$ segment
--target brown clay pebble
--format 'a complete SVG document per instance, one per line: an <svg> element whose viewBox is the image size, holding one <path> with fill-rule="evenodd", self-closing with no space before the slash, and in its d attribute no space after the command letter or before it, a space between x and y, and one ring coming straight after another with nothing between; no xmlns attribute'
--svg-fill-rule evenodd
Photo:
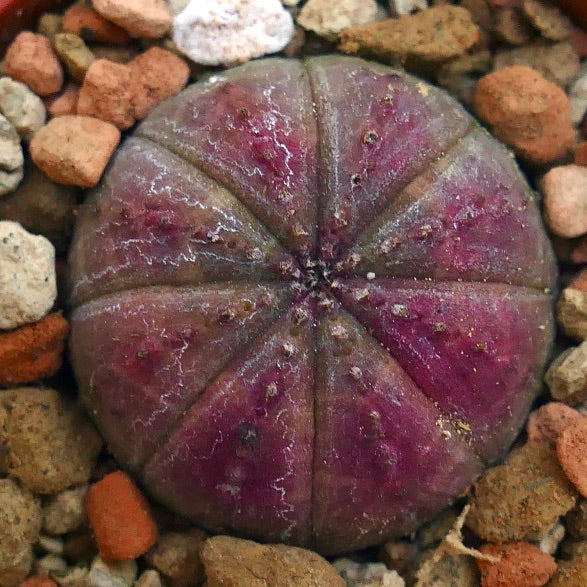
<svg viewBox="0 0 587 587"><path fill-rule="evenodd" d="M77 104L79 96L79 86L70 82L65 88L63 92L57 96L48 98L45 100L45 104L50 115L53 117L61 116L69 114L76 114L77 110Z"/></svg>
<svg viewBox="0 0 587 587"><path fill-rule="evenodd" d="M64 31L78 35L86 41L95 42L102 42L112 44L125 44L130 41L130 35L122 28L105 19L94 10L87 6L79 5L74 5L67 9L63 16L62 26Z"/></svg>
<svg viewBox="0 0 587 587"><path fill-rule="evenodd" d="M574 161L576 165L587 166L587 140L586 142L582 142L577 145L575 152Z"/></svg>
<svg viewBox="0 0 587 587"><path fill-rule="evenodd" d="M569 479L581 494L582 496L587 498L587 416L586 416L568 426L559 436L556 447L558 457L562 468Z"/></svg>
<svg viewBox="0 0 587 587"><path fill-rule="evenodd" d="M160 38L164 36L171 30L172 18L165 0L93 0L93 7L106 19L122 27L133 37Z"/></svg>
<svg viewBox="0 0 587 587"><path fill-rule="evenodd" d="M128 66L103 59L99 59L93 62L88 69L79 94L77 109L78 114L91 116L113 124L122 130L134 125L133 105L132 101L133 97L132 74L131 70Z"/></svg>
<svg viewBox="0 0 587 587"><path fill-rule="evenodd" d="M546 584L552 575L556 572L557 566L553 558L540 550L537 546L524 542L515 542L496 545L483 545L480 550L483 554L495 556L500 560L493 562L477 558L476 562L481 573L481 587L541 587Z"/></svg>
<svg viewBox="0 0 587 587"><path fill-rule="evenodd" d="M488 124L495 135L511 147L523 158L535 164L544 164L553 162L563 157L574 147L575 135L571 119L570 103L564 91L547 80L536 71L524 66L512 66L490 74L484 77L478 82L474 98L474 107L479 117Z"/></svg>
<svg viewBox="0 0 587 587"><path fill-rule="evenodd" d="M532 442L538 442L546 444L555 449L557 438L569 425L583 417L580 412L560 402L550 402L531 413L528 421L527 428L528 440Z"/></svg>
<svg viewBox="0 0 587 587"><path fill-rule="evenodd" d="M189 67L183 60L169 51L156 47L152 47L129 63L127 67L131 68L134 89L133 98L134 115L136 119L143 119L151 109L165 99L179 92L187 83L189 76Z"/></svg>
<svg viewBox="0 0 587 587"><path fill-rule="evenodd" d="M92 187L97 184L111 156L120 140L120 132L114 125L88 116L67 115L55 118L37 132L30 144L30 151L34 162L49 178L58 183L83 187Z"/></svg>
<svg viewBox="0 0 587 587"><path fill-rule="evenodd" d="M53 313L33 324L26 325L16 330L0 334L0 386L7 386L31 382L41 378L53 376L62 364L62 354L69 329L67 321L58 313Z"/></svg>
<svg viewBox="0 0 587 587"><path fill-rule="evenodd" d="M63 83L63 70L51 46L50 42L45 36L29 32L21 32L7 49L4 64L4 71L9 76L28 85L38 96L48 96L59 91Z"/></svg>

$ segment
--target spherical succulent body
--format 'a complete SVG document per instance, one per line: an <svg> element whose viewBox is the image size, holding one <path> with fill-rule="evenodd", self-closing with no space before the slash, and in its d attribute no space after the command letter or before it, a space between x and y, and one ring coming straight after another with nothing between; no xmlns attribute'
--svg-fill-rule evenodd
<svg viewBox="0 0 587 587"><path fill-rule="evenodd" d="M263 60L210 76L158 107L119 149L103 181L82 207L71 255L72 357L83 400L116 457L140 479L151 496L209 530L306 545L328 554L360 548L410 531L463 492L488 463L501 456L519 430L535 392L552 335L551 308L554 262L533 196L509 153L443 92L401 72L353 58L332 56L306 60Z"/></svg>

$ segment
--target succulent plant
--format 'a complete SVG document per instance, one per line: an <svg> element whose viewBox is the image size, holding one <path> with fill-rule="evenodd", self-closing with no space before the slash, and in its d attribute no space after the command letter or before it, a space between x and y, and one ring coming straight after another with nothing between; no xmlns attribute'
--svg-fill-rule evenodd
<svg viewBox="0 0 587 587"><path fill-rule="evenodd" d="M138 477L153 497L209 530L311 546L326 554L352 550L409 532L464 492L486 465L500 457L518 433L535 393L552 336L551 294L556 268L533 196L510 154L445 93L402 72L354 58L332 56L300 60L264 59L208 77L158 107L120 148L103 181L82 207L71 255L72 355L84 402L117 458Z"/></svg>

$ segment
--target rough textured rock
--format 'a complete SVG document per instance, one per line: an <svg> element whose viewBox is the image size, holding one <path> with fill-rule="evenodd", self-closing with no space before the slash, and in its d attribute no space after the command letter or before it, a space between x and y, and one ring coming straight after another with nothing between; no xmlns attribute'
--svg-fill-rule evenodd
<svg viewBox="0 0 587 587"><path fill-rule="evenodd" d="M46 115L46 111L42 100L25 85L8 77L4 77L0 79L0 111L10 122L14 127L22 139L28 142L39 128L45 123Z"/></svg>
<svg viewBox="0 0 587 587"><path fill-rule="evenodd" d="M53 495L44 503L42 511L43 523L43 530L48 533L54 535L60 535L76 530L86 522L87 518L84 506L84 500L88 487L86 484L62 491Z"/></svg>
<svg viewBox="0 0 587 587"><path fill-rule="evenodd" d="M100 42L112 44L126 44L130 39L128 33L123 29L110 22L89 7L84 5L73 5L66 10L63 16L62 25L64 31L68 33L78 35L86 41L95 42Z"/></svg>
<svg viewBox="0 0 587 587"><path fill-rule="evenodd" d="M463 54L479 40L479 31L468 11L460 7L448 6L441 6L397 19L390 19L352 28L342 32L340 36L341 42L339 49L344 52L365 54L396 62L423 62L429 64L441 63Z"/></svg>
<svg viewBox="0 0 587 587"><path fill-rule="evenodd" d="M475 486L471 509L467 518L467 524L479 537L491 542L534 539L538 537L574 506L576 499L576 492L560 467L555 452L537 443L529 443L510 454L504 464L490 470Z"/></svg>
<svg viewBox="0 0 587 587"><path fill-rule="evenodd" d="M64 64L71 77L78 83L82 83L90 66L94 62L95 58L92 52L80 36L70 33L57 33L53 39L53 46L56 53Z"/></svg>
<svg viewBox="0 0 587 587"><path fill-rule="evenodd" d="M428 8L428 0L389 0L389 6L390 12L392 16L403 16L408 15L418 10L423 10Z"/></svg>
<svg viewBox="0 0 587 587"><path fill-rule="evenodd" d="M570 21L558 8L554 7L548 2L541 0L522 0L521 5L523 12L533 26L540 31L541 35L546 38L553 41L558 41L563 40L569 37L571 29L571 25Z"/></svg>
<svg viewBox="0 0 587 587"><path fill-rule="evenodd" d="M193 61L206 65L232 65L244 62L256 57L282 50L293 39L294 27L292 19L279 0L221 0L211 3L206 0L191 0L184 10L175 16L173 26L173 39L178 48Z"/></svg>
<svg viewBox="0 0 587 587"><path fill-rule="evenodd" d="M373 562L359 563L355 562L347 558L342 558L333 562L334 567L345 581L347 587L405 587L405 582L396 571L390 570L382 563L371 563Z"/></svg>
<svg viewBox="0 0 587 587"><path fill-rule="evenodd" d="M3 391L0 397L0 403L7 411L9 416L2 434L10 452L9 473L35 493L49 494L56 493L75 485L87 482L102 444L101 440L82 412L77 407L70 404L56 391L48 389L26 388L17 388Z"/></svg>
<svg viewBox="0 0 587 587"><path fill-rule="evenodd" d="M83 187L91 187L97 184L111 156L120 140L120 132L114 125L91 117L78 115L65 115L53 119L36 134L31 142L30 150L33 161L51 180L61 184Z"/></svg>
<svg viewBox="0 0 587 587"><path fill-rule="evenodd" d="M0 329L12 329L40 319L50 310L56 297L55 256L54 247L45 237L31 235L17 223L10 221L0 221L0 302Z"/></svg>
<svg viewBox="0 0 587 587"><path fill-rule="evenodd" d="M545 164L562 158L573 148L575 139L570 114L570 105L567 97L561 89L549 82L537 72L525 66L512 66L486 76L480 80L477 86L474 102L475 109L480 118L488 124L495 135L513 148L519 156L536 164Z"/></svg>
<svg viewBox="0 0 587 587"><path fill-rule="evenodd" d="M125 30L133 37L156 38L164 37L171 29L172 21L170 13L165 0L92 0L93 8L107 20L116 24Z"/></svg>
<svg viewBox="0 0 587 587"><path fill-rule="evenodd" d="M345 582L331 565L320 556L310 551L283 545L263 545L226 536L216 536L206 541L201 554L206 573L208 587L237 587L244 584L251 587L287 587L291 585L327 585L331 587L345 587Z"/></svg>
<svg viewBox="0 0 587 587"><path fill-rule="evenodd" d="M14 587L28 575L32 562L32 544L37 540L41 525L40 505L30 492L10 479L0 479L0 587Z"/></svg>
<svg viewBox="0 0 587 587"><path fill-rule="evenodd" d="M63 72L60 64L52 48L49 40L45 36L26 31L19 34L9 47L5 55L4 70L7 75L29 86L31 90L40 96L45 96L53 94L59 91L63 83Z"/></svg>
<svg viewBox="0 0 587 587"><path fill-rule="evenodd" d="M553 233L565 238L573 238L581 236L587 232L587 167L575 165L567 165L553 168L542 178L541 187L544 198L544 213L546 222Z"/></svg>
<svg viewBox="0 0 587 587"><path fill-rule="evenodd" d="M556 447L556 441L563 430L576 420L582 418L580 412L560 402L549 402L537 410L533 411L528 419L527 430L528 440L532 442L540 442L548 445L551 449Z"/></svg>
<svg viewBox="0 0 587 587"><path fill-rule="evenodd" d="M567 335L581 341L587 339L587 292L580 291L572 288L565 288L561 294L557 303L557 320L563 331Z"/></svg>
<svg viewBox="0 0 587 587"><path fill-rule="evenodd" d="M23 163L24 159L19 137L15 129L7 119L0 113L0 197L12 192L17 188L23 177Z"/></svg>
<svg viewBox="0 0 587 587"><path fill-rule="evenodd" d="M552 332L551 297L555 266L533 197L508 153L444 93L401 72L353 58L338 56L299 61L267 59L211 76L158 106L118 151L101 187L90 195L81 212L71 256L72 353L83 399L116 456L141 478L150 494L206 529L313 546L324 552L349 551L409 532L464 491L483 468L476 452L489 462L500 457L518 433L539 383Z"/></svg>
<svg viewBox="0 0 587 587"><path fill-rule="evenodd" d="M562 467L565 473L583 497L587 497L587 417L582 417L565 428L558 437L556 445L557 454Z"/></svg>
<svg viewBox="0 0 587 587"><path fill-rule="evenodd" d="M512 45L522 45L528 43L532 38L534 33L529 24L517 8L503 8L495 13L493 25L493 31L498 38Z"/></svg>
<svg viewBox="0 0 587 587"><path fill-rule="evenodd" d="M306 29L312 31L321 36L333 41L337 39L339 33L347 28L362 25L376 20L377 10L377 3L373 0L342 0L333 4L330 0L309 0L303 7L296 19L299 24Z"/></svg>

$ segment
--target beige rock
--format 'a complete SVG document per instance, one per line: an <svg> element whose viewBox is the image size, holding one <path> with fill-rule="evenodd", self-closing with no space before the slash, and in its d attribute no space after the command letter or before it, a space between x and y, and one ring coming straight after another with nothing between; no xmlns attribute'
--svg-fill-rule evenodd
<svg viewBox="0 0 587 587"><path fill-rule="evenodd" d="M208 535L201 530L195 528L185 533L172 532L164 533L158 539L156 544L146 555L147 562L162 574L168 584L173 587L188 587L195 584L199 584L204 578L204 569L199 553L202 545Z"/></svg>
<svg viewBox="0 0 587 587"><path fill-rule="evenodd" d="M49 554L36 559L34 563L34 571L36 575L46 576L53 575L60 575L66 572L68 567L67 561L62 557L53 554Z"/></svg>
<svg viewBox="0 0 587 587"><path fill-rule="evenodd" d="M474 107L477 114L490 128L495 135L514 149L519 156L535 164L540 165L553 162L563 157L573 149L575 141L575 133L571 122L569 101L565 93L558 87L548 81L535 70L522 66L511 66L483 77L477 85L474 100Z"/></svg>
<svg viewBox="0 0 587 587"><path fill-rule="evenodd" d="M77 113L77 104L79 97L79 93L80 89L78 85L72 83L68 83L63 92L57 96L46 99L47 110L52 117L54 117Z"/></svg>
<svg viewBox="0 0 587 587"><path fill-rule="evenodd" d="M82 83L89 67L95 59L95 57L82 38L72 33L59 33L54 36L53 41L54 50L66 67L71 77L78 83Z"/></svg>
<svg viewBox="0 0 587 587"><path fill-rule="evenodd" d="M527 66L537 71L547 80L565 89L580 73L580 59L569 42L554 43L546 43L542 41L526 44L522 47L511 49L503 49L496 51L493 68L496 71L515 65Z"/></svg>
<svg viewBox="0 0 587 587"><path fill-rule="evenodd" d="M587 340L578 347L572 347L558 356L549 368L545 376L545 380L549 388L553 398L572 405L576 405L587 400Z"/></svg>
<svg viewBox="0 0 587 587"><path fill-rule="evenodd" d="M45 107L41 99L28 88L25 84L15 81L8 77L4 77L0 79L0 111L10 122L14 127L22 139L28 142L39 128L45 124L46 114Z"/></svg>
<svg viewBox="0 0 587 587"><path fill-rule="evenodd" d="M417 581L414 587L443 587L447 586L456 587L477 587L479 584L479 572L473 558L463 555L450 554L446 552L442 552L438 560L431 560L435 555L436 550L424 557L422 566L416 571Z"/></svg>
<svg viewBox="0 0 587 587"><path fill-rule="evenodd" d="M469 12L463 8L454 6L440 6L422 12L396 19L390 19L348 29L341 33L339 49L346 53L365 53L382 59L400 62L410 61L437 64L462 55L479 40L479 29L474 23Z"/></svg>
<svg viewBox="0 0 587 587"><path fill-rule="evenodd" d="M383 544L379 549L378 558L390 569L395 570L402 575L406 569L415 559L418 554L418 546L414 543L402 540L390 541Z"/></svg>
<svg viewBox="0 0 587 587"><path fill-rule="evenodd" d="M133 584L137 575L138 569L137 563L133 560L123 561L107 561L98 556L93 561L89 573L86 578L86 587L131 587Z"/></svg>
<svg viewBox="0 0 587 587"><path fill-rule="evenodd" d="M347 558L341 558L333 562L334 567L346 582L347 587L405 587L405 581L396 571L387 569L383 563L358 563Z"/></svg>
<svg viewBox="0 0 587 587"><path fill-rule="evenodd" d="M17 131L7 119L0 113L0 197L12 192L17 188L23 177L23 165L24 159L19 137Z"/></svg>
<svg viewBox="0 0 587 587"><path fill-rule="evenodd" d="M128 66L131 71L134 92L132 98L133 112L136 119L143 119L151 109L164 100L180 91L187 83L189 76L189 68L185 61L169 51L156 47L152 47L129 63Z"/></svg>
<svg viewBox="0 0 587 587"><path fill-rule="evenodd" d="M125 29L132 37L161 38L171 31L172 17L165 0L92 0L94 9L106 19Z"/></svg>
<svg viewBox="0 0 587 587"><path fill-rule="evenodd" d="M37 499L26 489L21 487L11 479L0 479L0 587L13 587L26 577L31 567L32 561L32 550L31 545L37 540L41 525L40 505Z"/></svg>
<svg viewBox="0 0 587 587"><path fill-rule="evenodd" d="M480 550L485 553L500 557L496 563L480 559L476 561L481 573L481 582L484 587L541 587L546 584L552 575L556 572L557 566L553 558L549 555L540 551L537 546L524 542L514 542L498 545L484 545Z"/></svg>
<svg viewBox="0 0 587 587"><path fill-rule="evenodd" d="M49 554L52 554L60 556L64 554L64 543L62 539L54 536L49 536L45 534L40 534L38 542L38 549Z"/></svg>
<svg viewBox="0 0 587 587"><path fill-rule="evenodd" d="M112 124L91 117L70 115L55 118L37 132L30 145L30 151L34 162L51 180L67 185L76 185L82 187L92 187L97 184L111 156L120 140L120 131Z"/></svg>
<svg viewBox="0 0 587 587"><path fill-rule="evenodd" d="M558 520L554 525L540 536L536 541L540 550L550 555L554 555L557 551L561 542L562 542L565 537L565 526Z"/></svg>
<svg viewBox="0 0 587 587"><path fill-rule="evenodd" d="M86 484L62 491L52 496L44 503L42 512L43 520L43 529L50 534L59 535L67 533L78 529L87 519L84 503L84 499L87 492L88 487Z"/></svg>
<svg viewBox="0 0 587 587"><path fill-rule="evenodd" d="M19 34L11 44L6 51L4 67L7 75L26 84L38 95L43 96L54 94L60 90L63 83L63 71L49 41L45 36L26 31Z"/></svg>
<svg viewBox="0 0 587 587"><path fill-rule="evenodd" d="M550 3L539 0L522 0L521 6L524 13L533 26L537 28L544 37L550 40L557 41L565 39L569 37L571 30L571 22L559 9Z"/></svg>
<svg viewBox="0 0 587 587"><path fill-rule="evenodd" d="M587 584L587 557L576 557L578 558L568 561L564 561L560 562L556 573L548 584L548 587L585 587Z"/></svg>
<svg viewBox="0 0 587 587"><path fill-rule="evenodd" d="M562 431L576 420L582 418L581 413L563 403L557 402L549 402L531 413L527 425L527 433L529 441L542 443L547 445L552 449L556 447L556 442L558 437Z"/></svg>
<svg viewBox="0 0 587 587"><path fill-rule="evenodd" d="M557 320L564 333L571 337L581 340L587 339L587 292L583 292L572 288L565 288L558 299L556 310Z"/></svg>
<svg viewBox="0 0 587 587"><path fill-rule="evenodd" d="M62 15L54 13L47 13L42 14L39 19L37 26L37 32L43 35L51 40L55 34L63 32L62 23L63 19Z"/></svg>
<svg viewBox="0 0 587 587"><path fill-rule="evenodd" d="M13 329L25 324L37 321L50 310L56 297L55 252L52 244L44 236L35 236L24 230L20 224L10 221L0 221L0 329Z"/></svg>
<svg viewBox="0 0 587 587"><path fill-rule="evenodd" d="M151 569L147 569L142 573L135 582L133 587L161 587L162 585L161 579L159 573L155 570Z"/></svg>
<svg viewBox="0 0 587 587"><path fill-rule="evenodd" d="M93 61L88 70L80 90L77 107L77 114L91 116L113 124L121 129L126 129L133 125L135 121L133 106L133 75L129 66L112 62L104 59Z"/></svg>
<svg viewBox="0 0 587 587"><path fill-rule="evenodd" d="M10 453L10 474L35 493L48 494L58 493L70 487L87 482L101 447L102 441L86 417L78 407L69 403L56 391L48 389L24 388L17 388L4 391L0 397L0 402L8 411L9 417L6 427L6 439Z"/></svg>
<svg viewBox="0 0 587 587"><path fill-rule="evenodd" d="M328 562L314 552L284 545L263 545L250 541L224 536L215 536L205 542L201 555L205 567L208 587L240 587L244 585L248 587L289 587L295 585L309 585L335 587L345 587L345 582Z"/></svg>
<svg viewBox="0 0 587 587"><path fill-rule="evenodd" d="M583 497L587 497L587 417L583 416L582 418L578 419L565 428L558 437L556 445L557 454L562 468L567 476Z"/></svg>
<svg viewBox="0 0 587 587"><path fill-rule="evenodd" d="M512 45L522 45L528 43L531 39L533 35L533 30L517 8L504 8L496 12L494 23L494 32L498 38Z"/></svg>
<svg viewBox="0 0 587 587"><path fill-rule="evenodd" d="M566 477L560 466L555 452L538 443L528 443L510 454L503 465L492 468L475 484L474 495L471 501L471 507L466 523L475 533L486 541L495 542L537 539L563 515L574 506L577 496L575 489Z"/></svg>
<svg viewBox="0 0 587 587"><path fill-rule="evenodd" d="M428 0L389 0L388 3L390 12L392 16L403 16L408 15L419 10L424 10L428 8Z"/></svg>
<svg viewBox="0 0 587 587"><path fill-rule="evenodd" d="M587 232L587 167L572 164L553 168L542 178L541 187L544 197L544 208L545 220L552 232L565 238L574 238L582 235Z"/></svg>
<svg viewBox="0 0 587 587"><path fill-rule="evenodd" d="M334 3L330 0L309 0L303 7L297 18L297 23L304 28L332 41L336 40L339 33L347 28L361 25L375 21L377 12L377 3L373 0L340 0Z"/></svg>

